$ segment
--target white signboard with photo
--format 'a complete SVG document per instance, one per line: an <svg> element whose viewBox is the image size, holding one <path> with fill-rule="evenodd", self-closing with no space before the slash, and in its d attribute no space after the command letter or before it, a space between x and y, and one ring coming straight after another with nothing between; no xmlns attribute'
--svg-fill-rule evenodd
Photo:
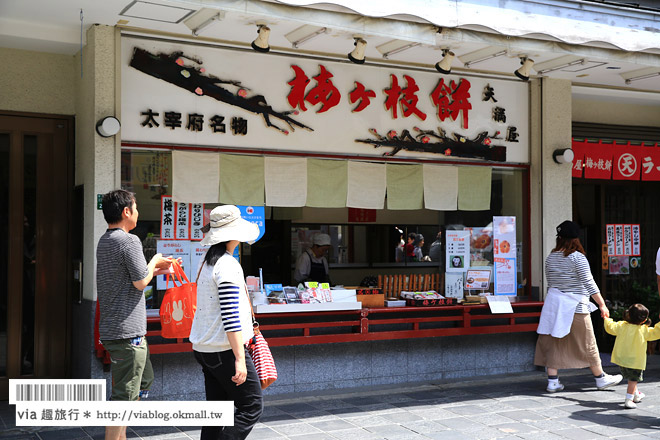
<svg viewBox="0 0 660 440"><path fill-rule="evenodd" d="M446 272L465 272L470 266L470 231L447 230L445 235L446 237Z"/></svg>

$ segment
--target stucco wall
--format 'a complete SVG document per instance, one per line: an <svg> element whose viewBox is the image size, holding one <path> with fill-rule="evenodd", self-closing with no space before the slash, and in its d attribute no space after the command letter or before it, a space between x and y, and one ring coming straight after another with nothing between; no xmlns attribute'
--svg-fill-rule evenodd
<svg viewBox="0 0 660 440"><path fill-rule="evenodd" d="M531 89L531 131L532 135L531 156L531 210L532 240L530 244L532 252L532 284L540 288L541 298L545 291L543 275L544 260L555 244L555 227L564 220L572 218L572 181L570 164L558 164L554 162L552 155L555 149L569 148L571 144L571 81L543 78L533 82Z"/></svg>
<svg viewBox="0 0 660 440"><path fill-rule="evenodd" d="M572 105L572 115L574 121L606 124L640 126L660 126L660 101L655 105L649 105L630 103L626 103L615 101L595 100L574 98Z"/></svg>
<svg viewBox="0 0 660 440"><path fill-rule="evenodd" d="M71 115L75 114L75 94L73 78L76 72L73 56L0 48L0 57L3 61L0 65L0 109L10 111Z"/></svg>

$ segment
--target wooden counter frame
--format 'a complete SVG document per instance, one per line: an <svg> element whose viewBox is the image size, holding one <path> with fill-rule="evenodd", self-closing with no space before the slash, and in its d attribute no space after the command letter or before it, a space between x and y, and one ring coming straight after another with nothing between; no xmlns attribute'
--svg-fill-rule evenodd
<svg viewBox="0 0 660 440"><path fill-rule="evenodd" d="M271 347L348 342L485 334L532 332L537 328L543 302L529 301L511 303L515 313L492 315L487 305L423 307L367 308L358 310L336 311L258 314L257 319L260 323L261 330ZM186 339L173 340L160 338L160 322L158 317L147 318L150 353L157 354L187 352L192 351L192 344ZM95 353L106 363L110 362L109 356L98 342Z"/></svg>

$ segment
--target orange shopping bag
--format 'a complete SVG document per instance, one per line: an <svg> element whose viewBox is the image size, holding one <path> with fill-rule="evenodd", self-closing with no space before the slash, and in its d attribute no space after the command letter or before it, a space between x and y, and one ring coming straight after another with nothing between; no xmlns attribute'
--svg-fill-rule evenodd
<svg viewBox="0 0 660 440"><path fill-rule="evenodd" d="M191 283L180 265L175 260L172 265L174 274L168 274L167 278L166 291L159 311L161 324L162 337L167 338L189 338L196 307L196 283ZM170 277L172 277L173 287L169 288ZM180 284L177 286L177 278Z"/></svg>

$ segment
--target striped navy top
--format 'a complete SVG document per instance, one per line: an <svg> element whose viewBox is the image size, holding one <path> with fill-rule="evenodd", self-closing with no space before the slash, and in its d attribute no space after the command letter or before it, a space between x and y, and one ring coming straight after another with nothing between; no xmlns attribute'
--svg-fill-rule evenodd
<svg viewBox="0 0 660 440"><path fill-rule="evenodd" d="M546 259L545 270L547 283L549 288L554 287L566 293L585 295L583 302L577 305L575 313L588 314L589 312L587 304L590 296L599 293L599 289L595 282L591 273L589 264L585 256L581 253L576 251L565 257L562 251L550 252Z"/></svg>

